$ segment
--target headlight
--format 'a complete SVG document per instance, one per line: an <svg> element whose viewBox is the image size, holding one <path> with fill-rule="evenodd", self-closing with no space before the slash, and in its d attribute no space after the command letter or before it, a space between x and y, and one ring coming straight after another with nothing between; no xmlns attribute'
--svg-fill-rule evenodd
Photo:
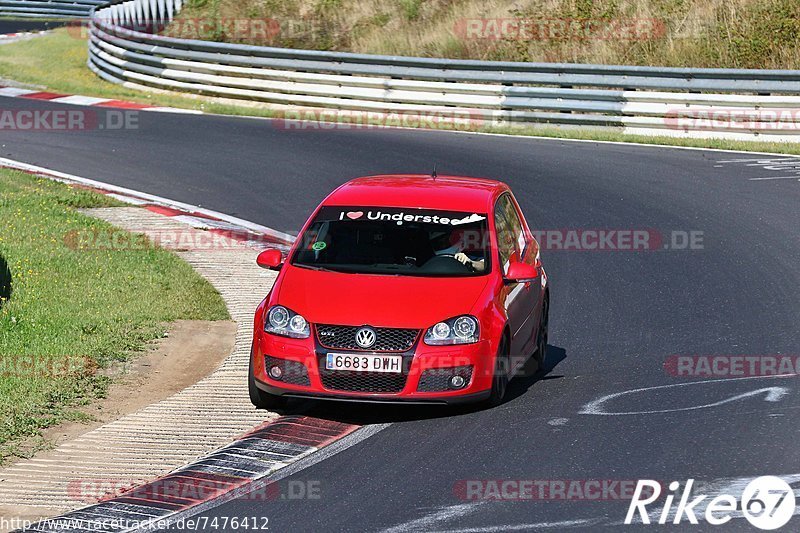
<svg viewBox="0 0 800 533"><path fill-rule="evenodd" d="M438 323L428 329L424 338L424 342L429 345L442 345L465 344L478 342L479 338L479 328L477 318L467 315L465 315Z"/></svg>
<svg viewBox="0 0 800 533"><path fill-rule="evenodd" d="M273 334L295 338L308 338L310 335L310 329L308 324L304 317L280 305L276 305L269 309L265 323L264 330Z"/></svg>
<svg viewBox="0 0 800 533"><path fill-rule="evenodd" d="M474 338L477 330L477 324L476 320L470 317L464 316L456 319L454 322L453 330L456 336L461 339L470 339Z"/></svg>

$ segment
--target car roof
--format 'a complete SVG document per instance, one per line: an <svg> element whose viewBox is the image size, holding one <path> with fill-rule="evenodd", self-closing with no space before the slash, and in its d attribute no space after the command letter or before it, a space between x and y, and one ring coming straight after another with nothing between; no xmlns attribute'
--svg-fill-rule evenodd
<svg viewBox="0 0 800 533"><path fill-rule="evenodd" d="M381 175L356 178L344 184L330 194L322 204L326 206L365 206L436 209L455 211L468 211L484 213L490 212L494 197L509 189L507 185L499 181L479 178L452 176L439 176L402 174L404 175Z"/></svg>

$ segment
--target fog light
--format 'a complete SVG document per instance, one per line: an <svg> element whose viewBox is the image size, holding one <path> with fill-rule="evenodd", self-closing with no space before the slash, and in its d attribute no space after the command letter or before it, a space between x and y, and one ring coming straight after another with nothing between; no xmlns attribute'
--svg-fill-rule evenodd
<svg viewBox="0 0 800 533"><path fill-rule="evenodd" d="M453 388L458 389L462 388L466 385L466 381L465 378L459 375L456 375L450 378L450 386Z"/></svg>
<svg viewBox="0 0 800 533"><path fill-rule="evenodd" d="M276 380L280 380L282 376L283 372L280 366L275 365L275 366L270 367L270 368L268 372L270 377Z"/></svg>

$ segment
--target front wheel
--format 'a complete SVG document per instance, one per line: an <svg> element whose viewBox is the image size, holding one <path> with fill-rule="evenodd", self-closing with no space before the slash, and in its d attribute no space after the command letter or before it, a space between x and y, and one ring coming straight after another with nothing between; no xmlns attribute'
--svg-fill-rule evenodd
<svg viewBox="0 0 800 533"><path fill-rule="evenodd" d="M501 405L505 395L509 380L508 375L509 351L507 338L504 336L501 341L496 358L491 392L489 397L485 402L486 407L495 407Z"/></svg>
<svg viewBox="0 0 800 533"><path fill-rule="evenodd" d="M540 369L543 369L545 364L548 341L549 313L549 295L546 294L542 304L541 316L537 342L537 349L534 356L538 364Z"/></svg>
<svg viewBox="0 0 800 533"><path fill-rule="evenodd" d="M257 409L265 409L267 410L285 408L289 400L284 397L268 393L258 388L256 384L253 365L253 353L251 349L248 376L248 386L250 401Z"/></svg>
<svg viewBox="0 0 800 533"><path fill-rule="evenodd" d="M523 366L521 373L524 377L530 377L543 370L545 367L548 338L549 312L549 296L546 295L543 301L539 327L537 334L537 341L535 351L528 359Z"/></svg>

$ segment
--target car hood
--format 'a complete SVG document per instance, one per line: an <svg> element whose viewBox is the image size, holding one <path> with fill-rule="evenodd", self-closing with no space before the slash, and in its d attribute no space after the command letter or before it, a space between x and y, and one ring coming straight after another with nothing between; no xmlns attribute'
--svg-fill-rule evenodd
<svg viewBox="0 0 800 533"><path fill-rule="evenodd" d="M371 275L316 271L287 265L288 269L281 281L277 302L304 316L310 323L346 325L369 325L377 327L426 328L440 321L470 312L490 279L489 275L470 277L443 278L427 277Z"/></svg>

